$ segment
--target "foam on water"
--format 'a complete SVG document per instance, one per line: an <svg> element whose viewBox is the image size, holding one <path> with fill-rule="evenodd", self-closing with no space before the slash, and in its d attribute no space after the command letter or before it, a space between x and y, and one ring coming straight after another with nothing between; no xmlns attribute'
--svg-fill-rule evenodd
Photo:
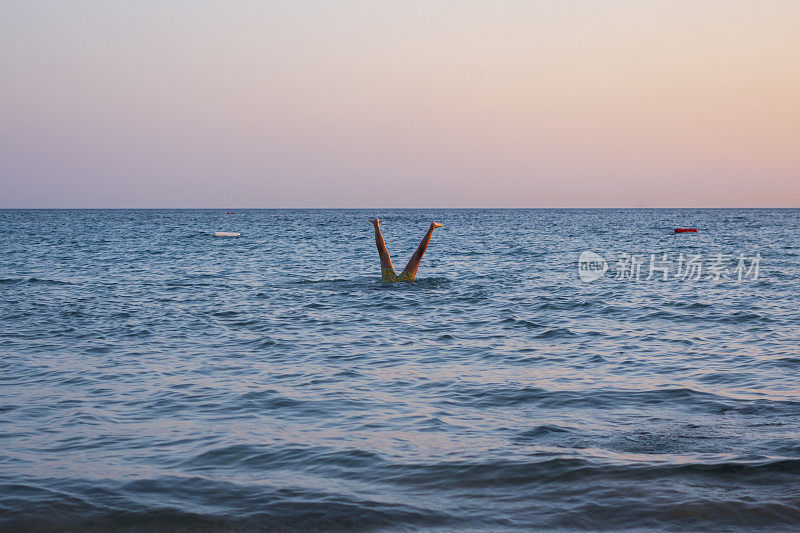
<svg viewBox="0 0 800 533"><path fill-rule="evenodd" d="M794 529L800 521L800 377L798 298L800 210L321 210L183 211L0 211L0 528L8 530L126 530L625 529ZM610 275L588 284L578 278L577 258L586 249L601 254L761 254L761 274L756 281L623 281ZM396 267L405 263L432 219L441 222L414 284L382 285L369 217L382 215L382 228ZM221 226L243 234L237 239L214 239ZM671 234L674 227L698 227L698 234Z"/></svg>

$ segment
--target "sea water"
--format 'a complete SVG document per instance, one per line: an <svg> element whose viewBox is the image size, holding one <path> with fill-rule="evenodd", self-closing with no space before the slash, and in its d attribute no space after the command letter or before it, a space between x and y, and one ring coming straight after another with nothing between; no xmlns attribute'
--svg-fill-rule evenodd
<svg viewBox="0 0 800 533"><path fill-rule="evenodd" d="M386 530L659 529L726 530L800 527L800 285L800 210L697 209L572 210L226 210L0 210L0 529L17 531ZM378 216L397 272L402 269L432 220L440 221L414 283L382 285L370 217ZM584 251L601 257L599 278L584 282L577 262ZM673 234L675 227L698 227L697 234ZM239 238L214 237L215 232L238 232Z"/></svg>

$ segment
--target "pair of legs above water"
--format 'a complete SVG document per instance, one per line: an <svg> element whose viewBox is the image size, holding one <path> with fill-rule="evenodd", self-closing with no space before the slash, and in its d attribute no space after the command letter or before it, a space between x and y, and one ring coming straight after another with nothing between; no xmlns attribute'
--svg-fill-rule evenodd
<svg viewBox="0 0 800 533"><path fill-rule="evenodd" d="M396 275L380 229L379 219L369 219L374 226L375 238L380 258L382 279L385 282L408 281L413 281L420 264L421 259L427 248L434 230L442 226L442 224L432 222L425 236L400 275Z"/></svg>

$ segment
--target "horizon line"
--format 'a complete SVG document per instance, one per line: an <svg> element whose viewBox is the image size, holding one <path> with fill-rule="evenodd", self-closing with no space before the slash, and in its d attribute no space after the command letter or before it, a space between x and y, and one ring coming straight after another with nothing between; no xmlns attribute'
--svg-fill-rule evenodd
<svg viewBox="0 0 800 533"><path fill-rule="evenodd" d="M710 210L717 209L800 209L800 206L671 206L605 206L601 207L563 206L518 206L514 207L504 206L481 207L477 206L457 207L325 207L210 207L4 207L0 206L0 210L16 211L31 210L84 210L187 210L217 210L221 211L236 210L242 211L249 210L378 210L382 209L389 210L454 210L458 209L469 210L538 210L561 209L587 210L624 209L634 210L643 209L706 209Z"/></svg>

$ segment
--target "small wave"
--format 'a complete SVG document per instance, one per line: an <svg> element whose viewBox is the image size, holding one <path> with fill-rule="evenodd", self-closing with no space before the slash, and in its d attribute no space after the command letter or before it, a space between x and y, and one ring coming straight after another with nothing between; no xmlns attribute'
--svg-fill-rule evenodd
<svg viewBox="0 0 800 533"><path fill-rule="evenodd" d="M737 324L751 322L772 322L773 320L767 316L763 316L757 313L747 312L738 312L738 311L729 315L725 315L717 318L717 322L724 323Z"/></svg>
<svg viewBox="0 0 800 533"><path fill-rule="evenodd" d="M684 302L675 302L671 304L672 306L683 309L705 309L713 306L712 304L694 301L686 301Z"/></svg>
<svg viewBox="0 0 800 533"><path fill-rule="evenodd" d="M231 404L230 408L238 410L250 410L248 409L262 410L266 409L270 410L286 408L294 408L302 405L304 402L281 395L276 390L267 390L265 391L251 392L243 394Z"/></svg>
<svg viewBox="0 0 800 533"><path fill-rule="evenodd" d="M677 323L688 321L700 320L700 316L688 314L681 312L676 312L666 309L657 309L659 310L653 311L642 317L643 320L652 320L656 319L660 320L673 321Z"/></svg>
<svg viewBox="0 0 800 533"><path fill-rule="evenodd" d="M679 404L713 413L719 413L723 411L734 411L744 414L764 414L770 412L795 412L800 402L788 400L741 400L686 388L671 388L647 390L594 390L590 391L570 390L550 390L534 387L511 388L507 387L479 387L467 384L460 384L451 388L445 395L444 402L482 407L506 406L524 404L534 404L542 408L554 408L577 407L602 409L611 406L617 409L625 406L638 407L668 404L673 408Z"/></svg>
<svg viewBox="0 0 800 533"><path fill-rule="evenodd" d="M599 303L582 300L565 299L561 300L550 299L552 300L540 302L536 307L536 308L543 311L552 310L574 310L586 308L595 308Z"/></svg>
<svg viewBox="0 0 800 533"><path fill-rule="evenodd" d="M92 346L85 349L85 353L96 354L106 354L112 351L113 347L109 346Z"/></svg>
<svg viewBox="0 0 800 533"><path fill-rule="evenodd" d="M42 278L31 277L29 278L0 278L0 284L25 284L25 283L34 285L38 284L45 285L52 285L56 286L65 285L74 285L74 283L69 281L58 280Z"/></svg>
<svg viewBox="0 0 800 533"><path fill-rule="evenodd" d="M261 350L273 347L282 343L280 341L272 338L267 337L254 340L249 343L251 347L257 350Z"/></svg>
<svg viewBox="0 0 800 533"><path fill-rule="evenodd" d="M234 470L242 467L259 470L286 469L303 470L321 473L328 475L339 475L351 469L373 469L384 463L384 460L374 453L358 449L338 450L320 446L285 446L274 448L250 444L243 444L217 448L203 452L183 463L183 468L203 470L211 468L217 469Z"/></svg>
<svg viewBox="0 0 800 533"><path fill-rule="evenodd" d="M573 337L577 334L566 328L552 328L536 336L536 338L541 339L547 339L562 338Z"/></svg>
<svg viewBox="0 0 800 533"><path fill-rule="evenodd" d="M225 311L220 311L214 312L213 311L212 316L220 317L224 318L235 317L239 315L239 312L231 310L227 310Z"/></svg>
<svg viewBox="0 0 800 533"><path fill-rule="evenodd" d="M552 425L541 425L522 433L520 437L524 439L528 439L542 437L555 434L571 433L571 430L563 427Z"/></svg>
<svg viewBox="0 0 800 533"><path fill-rule="evenodd" d="M770 365L781 366L789 368L796 368L800 367L800 357L783 357L775 360L767 361L761 364L766 364Z"/></svg>
<svg viewBox="0 0 800 533"><path fill-rule="evenodd" d="M736 384L745 383L752 378L749 374L740 372L712 372L700 376L699 380L705 383L718 384Z"/></svg>
<svg viewBox="0 0 800 533"><path fill-rule="evenodd" d="M234 483L195 476L165 476L132 480L124 484L91 480L76 480L42 479L32 483L0 484L0 506L12 505L13 511L1 513L0 528L7 531L203 531L213 532L304 531L374 531L401 524L407 527L430 528L453 522L457 517L441 510L379 499L372 500L351 494L321 489ZM20 497L28 504L20 504Z"/></svg>
<svg viewBox="0 0 800 533"><path fill-rule="evenodd" d="M509 317L504 319L499 322L502 324L508 324L528 329L540 329L546 326L544 326L535 322L523 319L518 319Z"/></svg>
<svg viewBox="0 0 800 533"><path fill-rule="evenodd" d="M319 279L315 280L309 279L303 279L292 282L292 284L297 285L319 285L345 283L352 280L341 278L327 278L325 279Z"/></svg>
<svg viewBox="0 0 800 533"><path fill-rule="evenodd" d="M418 277L411 283L405 285L415 286L417 287L431 289L443 287L449 285L454 281L449 278L441 277L431 277L427 278L423 277Z"/></svg>
<svg viewBox="0 0 800 533"><path fill-rule="evenodd" d="M790 400L760 400L745 400L722 402L712 402L708 404L709 408L713 408L714 412L718 414L734 413L755 416L784 415L796 415L800 410L800 401Z"/></svg>

